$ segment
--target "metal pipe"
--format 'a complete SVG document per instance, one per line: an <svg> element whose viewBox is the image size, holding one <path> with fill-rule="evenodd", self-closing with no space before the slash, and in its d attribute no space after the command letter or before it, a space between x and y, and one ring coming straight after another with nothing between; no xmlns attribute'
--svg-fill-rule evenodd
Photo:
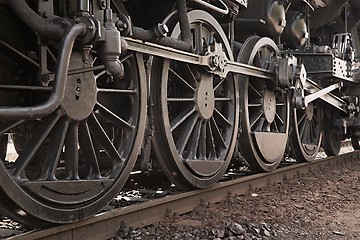
<svg viewBox="0 0 360 240"><path fill-rule="evenodd" d="M90 11L90 5L89 0L79 0L78 3L78 10L82 12L86 12L89 13Z"/></svg>
<svg viewBox="0 0 360 240"><path fill-rule="evenodd" d="M25 0L6 0L10 8L15 12L18 17L34 31L50 39L61 39L65 32L65 29L61 27L60 26L47 21L43 18L41 17L29 7Z"/></svg>
<svg viewBox="0 0 360 240"><path fill-rule="evenodd" d="M55 76L53 90L51 95L48 100L44 103L36 106L30 107L0 107L0 119L28 119L39 118L47 115L57 109L60 105L63 99L64 98L67 80L67 74L68 72L70 59L74 43L77 38L86 34L87 25L81 23L75 25L69 29L65 36L63 40L62 46L63 46L59 54L58 60L58 64Z"/></svg>
<svg viewBox="0 0 360 240"><path fill-rule="evenodd" d="M190 26L187 13L186 0L176 0L176 7L179 20L180 27L181 33L181 40L165 36L160 38L159 37L154 29L148 30L143 29L139 27L133 27L132 31L133 33L132 37L139 40L151 42L159 44L165 46L174 48L179 50L188 51L192 52L192 37L190 29ZM165 27L161 23L158 27Z"/></svg>
<svg viewBox="0 0 360 240"><path fill-rule="evenodd" d="M181 31L181 40L183 40L185 42L190 42L191 45L191 36L190 25L187 12L186 0L176 0L177 13L179 18L179 22Z"/></svg>

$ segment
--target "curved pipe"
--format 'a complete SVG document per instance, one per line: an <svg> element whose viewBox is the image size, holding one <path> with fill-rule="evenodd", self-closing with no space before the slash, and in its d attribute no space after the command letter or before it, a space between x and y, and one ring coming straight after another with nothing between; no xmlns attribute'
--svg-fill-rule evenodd
<svg viewBox="0 0 360 240"><path fill-rule="evenodd" d="M133 35L132 35L135 39L139 39L145 41L147 41L170 47L181 50L192 52L192 37L187 12L186 0L176 0L176 8L179 20L179 23L181 31L181 40L173 38L166 36L161 38L157 38L156 34L151 30L146 30L139 27L133 27Z"/></svg>
<svg viewBox="0 0 360 240"><path fill-rule="evenodd" d="M15 12L18 17L34 31L40 34L41 35L51 39L61 39L63 35L66 31L58 25L48 22L46 22L44 18L41 17L29 7L25 0L6 0L7 3L10 8Z"/></svg>
<svg viewBox="0 0 360 240"><path fill-rule="evenodd" d="M87 25L81 23L77 24L70 28L63 40L62 48L59 54L57 70L56 70L53 89L52 93L48 100L44 103L40 105L32 107L0 107L0 119L24 119L39 118L44 116L52 112L58 108L64 98L67 80L67 71L68 73L70 59L74 43L77 38L82 36L86 34Z"/></svg>

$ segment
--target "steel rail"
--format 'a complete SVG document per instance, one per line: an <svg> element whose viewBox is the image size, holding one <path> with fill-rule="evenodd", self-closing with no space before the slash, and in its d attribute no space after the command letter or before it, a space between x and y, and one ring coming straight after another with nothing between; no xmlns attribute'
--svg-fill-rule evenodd
<svg viewBox="0 0 360 240"><path fill-rule="evenodd" d="M256 189L280 182L287 179L297 178L306 173L319 169L344 165L352 161L358 161L360 158L360 151L355 151L337 156L317 160L312 162L297 164L281 168L269 173L262 173L244 177L238 179L217 183L212 188L196 190L153 200L141 204L137 204L107 212L99 214L89 219L76 223L58 226L51 228L38 231L29 232L5 239L10 240L45 239L50 240L54 239L59 240L71 239L75 240L90 239L109 239L115 236L122 223L126 222L128 226L139 227L155 223L167 216L182 214L192 211L196 207L204 203L214 203L219 202L230 196L247 193L250 191L256 191Z"/></svg>

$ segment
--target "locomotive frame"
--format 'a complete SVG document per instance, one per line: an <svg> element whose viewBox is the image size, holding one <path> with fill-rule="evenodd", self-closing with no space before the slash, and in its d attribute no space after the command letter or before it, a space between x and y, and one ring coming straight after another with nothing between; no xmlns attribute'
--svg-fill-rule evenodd
<svg viewBox="0 0 360 240"><path fill-rule="evenodd" d="M359 112L359 65L360 49L358 30L360 5L356 0L342 1L320 0L307 1L293 0L218 0L214 1L192 0L159 1L123 0L34 1L16 0L1 0L0 5L0 84L0 192L0 212L23 223L38 226L78 221L93 215L111 200L121 189L134 167L147 171L150 167L150 150L155 153L157 163L172 182L183 188L206 188L219 181L231 163L239 164L235 157L241 154L252 169L259 171L273 171L286 155L294 156L298 161L314 161L321 146L330 155L338 155L343 138L351 138L354 149L360 149ZM18 157L13 162L6 158L9 138L13 141ZM315 22L315 15L320 18Z"/></svg>

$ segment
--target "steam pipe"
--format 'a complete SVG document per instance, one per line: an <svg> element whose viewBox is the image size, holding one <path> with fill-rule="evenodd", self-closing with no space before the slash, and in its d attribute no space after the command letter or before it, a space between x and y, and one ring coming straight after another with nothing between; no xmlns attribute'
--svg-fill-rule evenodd
<svg viewBox="0 0 360 240"><path fill-rule="evenodd" d="M172 38L167 36L163 36L159 36L156 30L152 29L150 30L146 30L139 27L133 27L132 32L134 38L155 43L162 45L185 51L192 51L192 37L190 29L190 26L187 13L186 0L176 0L176 8L179 20L180 27L181 33L181 40ZM165 35L164 28L159 32L163 32ZM158 25L158 27L164 27L164 25Z"/></svg>
<svg viewBox="0 0 360 240"><path fill-rule="evenodd" d="M53 90L48 100L44 103L37 106L29 107L0 107L0 119L28 119L39 118L44 116L52 112L58 108L62 102L64 98L70 59L74 43L77 38L85 35L86 33L87 25L82 23L75 25L69 29L62 41L62 48L59 54L58 60L58 64L55 76Z"/></svg>
<svg viewBox="0 0 360 240"><path fill-rule="evenodd" d="M61 39L65 32L65 29L64 29L58 25L48 22L31 9L25 1L26 0L6 0L7 3L11 9L15 12L18 17L34 31L50 39Z"/></svg>

